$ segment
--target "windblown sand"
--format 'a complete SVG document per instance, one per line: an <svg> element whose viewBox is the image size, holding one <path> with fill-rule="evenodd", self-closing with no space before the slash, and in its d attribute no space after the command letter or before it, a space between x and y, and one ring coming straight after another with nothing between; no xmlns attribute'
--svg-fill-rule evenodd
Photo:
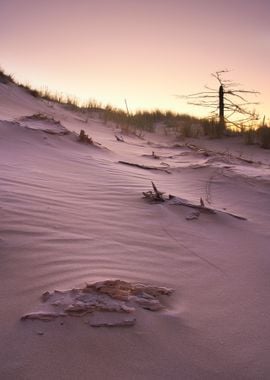
<svg viewBox="0 0 270 380"><path fill-rule="evenodd" d="M269 152L241 145L234 138L223 141L192 141L197 145L212 152L209 156L185 146L174 146L173 138L160 134L145 134L144 139L123 135L124 142L117 141L114 135L120 131L115 126L104 124L97 114L88 116L55 104L33 98L14 85L0 84L0 211L1 215L0 246L1 307L0 320L0 378L4 380L135 379L205 380L218 379L270 379L270 305L269 301L270 281L269 219L270 205L270 161ZM116 279L168 287L176 291L164 300L165 308L156 312L139 309L135 326L94 328L87 324L87 317L68 317L61 321L20 320L21 316L36 309L42 292L82 287L88 282ZM246 222L222 213L213 214L201 213L196 220L188 220L191 210L186 207L163 203L151 204L142 199L142 193L151 189L152 180L159 190L198 203L201 197L206 206L247 217ZM77 134L83 129L94 139L95 145L79 143ZM123 161L166 169L162 170L148 170L119 163ZM38 113L47 115L48 119L28 117ZM254 161L249 164L238 157Z"/></svg>

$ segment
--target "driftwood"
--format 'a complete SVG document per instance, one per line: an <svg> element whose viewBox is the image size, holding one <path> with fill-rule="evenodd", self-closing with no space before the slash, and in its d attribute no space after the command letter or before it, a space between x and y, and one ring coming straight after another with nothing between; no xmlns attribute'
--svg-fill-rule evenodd
<svg viewBox="0 0 270 380"><path fill-rule="evenodd" d="M100 318L94 319L96 318L91 318L89 321L89 325L93 327L126 327L135 325L136 321L136 318L132 316L123 318L118 318L112 319L110 315L110 319L106 314L105 318Z"/></svg>
<svg viewBox="0 0 270 380"><path fill-rule="evenodd" d="M64 317L67 315L63 313L51 312L34 312L25 315L21 317L21 320L31 319L32 320L39 320L50 321L55 319L59 317Z"/></svg>
<svg viewBox="0 0 270 380"><path fill-rule="evenodd" d="M153 150L151 155L149 154L144 154L141 156L155 159L160 159L160 156L156 155L156 154Z"/></svg>
<svg viewBox="0 0 270 380"><path fill-rule="evenodd" d="M206 207L202 198L200 198L200 203L198 204L193 203L187 200L170 194L167 197L164 192L160 192L155 185L152 181L152 188L154 189L143 193L144 198L153 203L154 202L158 203L162 202L166 202L171 205L176 205L188 207L199 211L200 212L211 214L215 214L219 213L226 214L238 219L243 220L247 220L246 218L226 211L212 208ZM194 217L187 218L188 220L197 219L199 215L194 215Z"/></svg>
<svg viewBox="0 0 270 380"><path fill-rule="evenodd" d="M158 191L157 188L153 182L151 182L152 184L153 191L151 190L143 193L144 198L145 198L152 202L165 202L166 198L165 200L164 195L166 193Z"/></svg>
<svg viewBox="0 0 270 380"><path fill-rule="evenodd" d="M228 159L233 159L241 161L245 163L258 165L263 164L259 161L255 161L250 159L245 158L241 156L234 155L228 152L218 152L211 150L207 150L203 148L200 148L194 144L187 143L186 146L190 149L197 152L198 153L203 155L206 157L211 157L209 156L218 157L224 157Z"/></svg>
<svg viewBox="0 0 270 380"><path fill-rule="evenodd" d="M187 143L186 146L190 149L205 156L205 157L209 157L210 155L214 153L215 152L213 152L209 150L203 149L205 148L200 148L193 144L189 143Z"/></svg>
<svg viewBox="0 0 270 380"><path fill-rule="evenodd" d="M19 122L23 122L23 126L28 129L30 130L37 131L41 131L48 134L53 135L58 135L62 136L67 135L72 133L68 129L62 125L60 121L56 120L52 117L48 115L40 113L38 113L31 115L22 117L18 120L20 125L22 124ZM54 127L57 129L44 128L40 128L42 127L34 128L30 126L35 123L32 122L37 122L41 123L45 126L49 124L51 128L52 127ZM26 127L24 124L26 121Z"/></svg>
<svg viewBox="0 0 270 380"><path fill-rule="evenodd" d="M96 327L109 326L107 327L133 326L136 321L134 314L138 307L147 310L154 311L158 311L164 308L160 297L171 294L173 290L168 288L129 282L118 280L107 280L85 285L86 287L64 291L44 292L41 298L42 303L39 311L27 314L21 317L22 320L35 320L50 321L60 317L81 317L86 315L90 315L89 325Z"/></svg>
<svg viewBox="0 0 270 380"><path fill-rule="evenodd" d="M39 113L38 113L30 115L21 117L19 120L24 121L32 120L37 121L48 121L53 124L61 125L60 121L55 120L53 117L45 114Z"/></svg>
<svg viewBox="0 0 270 380"><path fill-rule="evenodd" d="M120 142L125 142L122 136L115 135L116 140Z"/></svg>
<svg viewBox="0 0 270 380"><path fill-rule="evenodd" d="M163 167L150 166L138 164L125 161L118 161L119 163L131 166L136 167L147 170L155 170L164 172L168 174L170 174L172 173L165 168Z"/></svg>
<svg viewBox="0 0 270 380"><path fill-rule="evenodd" d="M43 129L45 130L41 130L45 133L52 135L56 135L63 136L71 134L71 132L67 130L66 131L62 131L58 132L51 130L47 129Z"/></svg>

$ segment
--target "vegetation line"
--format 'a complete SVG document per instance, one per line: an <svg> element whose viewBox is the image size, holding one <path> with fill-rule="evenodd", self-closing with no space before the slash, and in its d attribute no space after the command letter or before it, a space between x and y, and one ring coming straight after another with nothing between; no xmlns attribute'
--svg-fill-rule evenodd
<svg viewBox="0 0 270 380"><path fill-rule="evenodd" d="M7 85L14 84L18 86L34 97L57 103L69 107L73 110L83 112L86 116L85 120L87 123L89 114L93 112L106 123L110 122L119 127L123 133L134 133L138 138L142 138L144 131L153 132L161 127L166 134L174 136L178 139L189 138L199 138L205 136L209 138L219 138L225 136L242 136L247 144L257 144L266 149L270 149L270 127L263 120L263 124L259 126L251 125L247 128L239 131L227 128L221 135L219 120L214 117L206 118L199 118L184 114L177 113L170 111L162 111L158 109L151 111L142 110L131 113L128 108L127 102L125 99L126 111L109 105L104 106L99 102L95 100L91 100L81 105L79 101L76 97L65 96L60 93L54 93L47 89L37 90L30 85L23 84L16 81L12 75L6 74L0 67L0 83Z"/></svg>

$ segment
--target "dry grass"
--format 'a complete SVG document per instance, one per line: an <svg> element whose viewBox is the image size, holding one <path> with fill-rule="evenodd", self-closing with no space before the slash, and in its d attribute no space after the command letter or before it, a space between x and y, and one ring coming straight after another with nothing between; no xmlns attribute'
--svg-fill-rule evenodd
<svg viewBox="0 0 270 380"><path fill-rule="evenodd" d="M15 83L15 81L12 75L8 75L0 66L0 83L4 84Z"/></svg>
<svg viewBox="0 0 270 380"><path fill-rule="evenodd" d="M103 106L101 102L91 99L81 106L79 99L74 96L66 96L62 93L50 91L48 88L36 89L29 84L18 83L13 76L8 74L0 67L0 83L5 84L15 84L22 88L32 96L38 98L64 105L76 111L86 113L97 112L99 117L103 119L105 123L111 122L117 125L126 134L132 133L138 137L142 138L145 131L150 132L154 132L158 126L162 126L166 134L174 135L178 139L189 138L199 138L203 136L210 138L219 138L224 136L224 131L215 119L201 119L189 115L177 113L170 111L161 111L157 109L152 111L141 110L129 114L123 110L109 105ZM226 135L235 136L243 136L246 144L257 144L266 149L270 149L270 126L262 124L260 127L252 126L240 132L229 129L226 130Z"/></svg>

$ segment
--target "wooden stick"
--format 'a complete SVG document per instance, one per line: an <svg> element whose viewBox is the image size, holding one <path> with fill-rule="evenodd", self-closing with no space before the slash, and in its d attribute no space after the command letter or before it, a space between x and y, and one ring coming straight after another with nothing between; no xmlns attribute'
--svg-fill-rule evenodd
<svg viewBox="0 0 270 380"><path fill-rule="evenodd" d="M212 208L208 207L206 207L201 197L200 200L200 204L196 204L189 201L185 199L172 195L168 195L167 198L163 195L166 193L159 191L153 181L151 181L153 189L153 191L151 191L143 192L143 197L152 202L168 202L168 204L173 205L177 205L192 208L198 210L198 211L210 214L215 214L220 213L228 215L237 219L243 220L247 220L246 218L226 211Z"/></svg>
<svg viewBox="0 0 270 380"><path fill-rule="evenodd" d="M171 172L164 168L163 167L149 166L133 163L125 161L120 161L122 160L118 161L119 163L131 166L136 167L147 170L158 170L164 172L168 173L166 174L171 174Z"/></svg>

